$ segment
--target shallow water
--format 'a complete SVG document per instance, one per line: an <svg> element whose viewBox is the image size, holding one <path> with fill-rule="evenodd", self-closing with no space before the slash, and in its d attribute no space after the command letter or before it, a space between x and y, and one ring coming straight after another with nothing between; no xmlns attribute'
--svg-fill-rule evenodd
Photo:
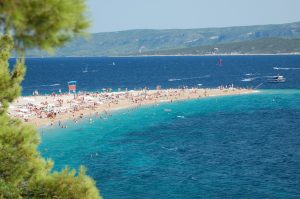
<svg viewBox="0 0 300 199"><path fill-rule="evenodd" d="M300 94L300 90L263 90L259 93L239 96L213 97L204 99L162 104L158 106L149 106L134 110L125 110L114 112L111 117L105 120L96 117L91 125L87 119L76 125L70 122L67 129L50 128L40 129L42 140L40 150L43 156L52 158L55 162L55 169L61 169L67 164L76 169L81 164L88 168L88 174L94 178L104 197L113 199L122 198L195 198L300 198L300 192Z"/></svg>

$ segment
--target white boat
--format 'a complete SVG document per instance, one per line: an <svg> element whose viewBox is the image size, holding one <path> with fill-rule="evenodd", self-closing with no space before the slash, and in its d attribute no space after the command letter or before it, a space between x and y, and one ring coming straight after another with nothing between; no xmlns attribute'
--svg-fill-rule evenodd
<svg viewBox="0 0 300 199"><path fill-rule="evenodd" d="M268 79L268 82L275 83L282 83L286 81L286 77L285 79L283 76L277 75L279 76L273 76Z"/></svg>

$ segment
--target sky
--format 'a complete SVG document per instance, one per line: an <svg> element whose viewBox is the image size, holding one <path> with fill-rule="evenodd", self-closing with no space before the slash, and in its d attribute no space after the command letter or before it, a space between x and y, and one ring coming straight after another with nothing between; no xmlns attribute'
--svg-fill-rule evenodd
<svg viewBox="0 0 300 199"><path fill-rule="evenodd" d="M90 30L91 33L102 32L108 32L135 29L172 29L177 28L181 29L192 28L222 27L235 26L274 24L286 23L300 21L300 0L87 0L88 10L89 8L88 16L92 22Z"/></svg>

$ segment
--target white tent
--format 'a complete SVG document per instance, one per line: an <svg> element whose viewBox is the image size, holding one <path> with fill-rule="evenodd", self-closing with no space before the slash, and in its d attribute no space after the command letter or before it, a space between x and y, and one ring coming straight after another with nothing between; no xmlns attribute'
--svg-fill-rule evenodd
<svg viewBox="0 0 300 199"><path fill-rule="evenodd" d="M26 113L30 112L28 111L30 110L26 108L22 108L18 110L21 112Z"/></svg>
<svg viewBox="0 0 300 199"><path fill-rule="evenodd" d="M24 101L33 102L35 101L35 99L26 97L23 98Z"/></svg>
<svg viewBox="0 0 300 199"><path fill-rule="evenodd" d="M84 97L85 100L90 101L94 101L95 99L95 98L88 96Z"/></svg>

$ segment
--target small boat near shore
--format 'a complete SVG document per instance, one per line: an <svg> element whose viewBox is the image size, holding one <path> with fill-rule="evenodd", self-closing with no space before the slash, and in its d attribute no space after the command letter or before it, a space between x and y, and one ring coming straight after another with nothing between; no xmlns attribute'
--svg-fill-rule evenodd
<svg viewBox="0 0 300 199"><path fill-rule="evenodd" d="M286 80L286 78L280 75L276 75L278 76L270 76L267 80L268 82L273 83L284 83Z"/></svg>

